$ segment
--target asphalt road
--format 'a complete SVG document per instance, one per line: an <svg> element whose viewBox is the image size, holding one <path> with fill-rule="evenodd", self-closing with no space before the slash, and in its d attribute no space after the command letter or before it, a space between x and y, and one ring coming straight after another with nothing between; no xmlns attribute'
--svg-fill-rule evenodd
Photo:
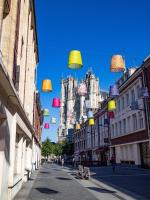
<svg viewBox="0 0 150 200"><path fill-rule="evenodd" d="M117 166L116 169L116 173L114 174L113 175L111 167L99 167L91 168L92 171L95 172L95 175L93 175L93 179L94 178L97 180L107 184L107 185L112 186L118 190L127 194L129 194L129 192L134 193L143 197L143 198L150 199L150 170L143 169L139 168L135 168L121 167Z"/></svg>

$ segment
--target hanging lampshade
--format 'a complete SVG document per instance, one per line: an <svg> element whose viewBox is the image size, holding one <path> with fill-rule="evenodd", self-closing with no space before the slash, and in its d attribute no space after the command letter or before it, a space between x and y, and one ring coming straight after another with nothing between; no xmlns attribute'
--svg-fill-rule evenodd
<svg viewBox="0 0 150 200"><path fill-rule="evenodd" d="M88 111L88 119L93 118L93 112L92 111Z"/></svg>
<svg viewBox="0 0 150 200"><path fill-rule="evenodd" d="M110 100L108 103L108 111L112 111L116 109L116 104L115 100Z"/></svg>
<svg viewBox="0 0 150 200"><path fill-rule="evenodd" d="M42 85L42 91L45 92L51 92L52 90L52 85L51 80L47 79L45 80L43 80Z"/></svg>
<svg viewBox="0 0 150 200"><path fill-rule="evenodd" d="M83 65L82 62L81 52L77 50L72 50L71 52L70 50L69 59L68 67L72 69L77 69L82 68Z"/></svg>
<svg viewBox="0 0 150 200"><path fill-rule="evenodd" d="M112 111L108 111L107 114L108 118L114 118L114 112Z"/></svg>
<svg viewBox="0 0 150 200"><path fill-rule="evenodd" d="M80 83L78 89L78 94L81 96L83 96L87 94L87 88L85 83Z"/></svg>
<svg viewBox="0 0 150 200"><path fill-rule="evenodd" d="M110 71L113 72L121 72L125 70L125 63L123 58L122 55L113 55L111 61Z"/></svg>
<svg viewBox="0 0 150 200"><path fill-rule="evenodd" d="M110 97L114 97L119 96L119 91L118 86L119 85L115 84L111 86L110 85L110 89L109 93Z"/></svg>
<svg viewBox="0 0 150 200"><path fill-rule="evenodd" d="M56 118L54 117L51 118L51 123L54 124L56 124Z"/></svg>
<svg viewBox="0 0 150 200"><path fill-rule="evenodd" d="M60 99L58 98L53 98L53 100L52 107L56 107L56 108L60 107Z"/></svg>
<svg viewBox="0 0 150 200"><path fill-rule="evenodd" d="M43 112L44 117L45 116L49 116L49 109L44 109Z"/></svg>
<svg viewBox="0 0 150 200"><path fill-rule="evenodd" d="M89 120L89 125L91 126L95 124L94 119L92 118L90 119Z"/></svg>
<svg viewBox="0 0 150 200"><path fill-rule="evenodd" d="M45 123L44 127L45 129L49 129L50 125L49 127L49 123Z"/></svg>
<svg viewBox="0 0 150 200"><path fill-rule="evenodd" d="M80 130L80 124L78 123L76 123L76 128L75 126L76 130Z"/></svg>

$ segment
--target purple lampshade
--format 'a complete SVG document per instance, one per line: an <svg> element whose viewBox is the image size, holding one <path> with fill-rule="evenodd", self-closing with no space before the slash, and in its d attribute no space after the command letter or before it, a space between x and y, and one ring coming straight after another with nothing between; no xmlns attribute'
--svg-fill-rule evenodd
<svg viewBox="0 0 150 200"><path fill-rule="evenodd" d="M56 107L56 108L60 107L60 99L58 98L53 98L53 100L52 107Z"/></svg>
<svg viewBox="0 0 150 200"><path fill-rule="evenodd" d="M110 97L120 96L119 95L119 91L118 86L119 85L115 84L111 86L110 85L110 89L109 93Z"/></svg>

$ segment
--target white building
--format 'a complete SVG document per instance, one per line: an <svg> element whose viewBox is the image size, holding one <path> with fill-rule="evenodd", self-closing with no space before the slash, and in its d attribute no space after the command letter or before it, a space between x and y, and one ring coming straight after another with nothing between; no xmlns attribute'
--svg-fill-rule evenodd
<svg viewBox="0 0 150 200"><path fill-rule="evenodd" d="M107 93L103 91L100 90L99 83L99 79L95 77L95 75L90 71L88 71L85 77L80 83L85 83L87 88L87 94L82 96L78 94L77 90L79 86L79 85L76 79L72 77L68 77L67 79L62 79L61 84L61 98L60 119L60 125L58 131L58 140L63 140L68 134L69 129L73 129L74 127L74 123L77 122L81 122L86 120L87 118L87 110L85 104L86 100L89 100L91 109L95 112L100 106L102 101L107 97Z"/></svg>
<svg viewBox="0 0 150 200"><path fill-rule="evenodd" d="M26 182L32 171L33 146L34 124L34 104L36 89L36 67L38 60L38 53L34 7L34 1L26 0L27 1L14 0L10 1L6 0L0 0L0 200L10 200L15 196L20 189L25 180Z"/></svg>
<svg viewBox="0 0 150 200"><path fill-rule="evenodd" d="M111 120L111 138L112 150L116 157L116 163L123 163L139 165L144 165L143 159L144 155L142 149L148 145L148 136L146 124L144 99L141 98L140 94L140 90L143 86L143 78L142 69L140 68L133 73L129 75L129 70L124 74L122 78L118 81L120 94L116 100L117 106L115 113L115 118ZM138 104L138 107L135 105Z"/></svg>

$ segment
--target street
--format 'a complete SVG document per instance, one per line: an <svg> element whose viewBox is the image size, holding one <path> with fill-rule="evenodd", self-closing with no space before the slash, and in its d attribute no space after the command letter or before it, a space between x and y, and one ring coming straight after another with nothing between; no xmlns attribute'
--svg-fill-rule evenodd
<svg viewBox="0 0 150 200"><path fill-rule="evenodd" d="M146 169L139 168L133 167L129 167L117 166L116 168L116 172L114 175L111 167L95 167L91 168L91 171L95 173L92 177L97 180L110 186L111 186L116 189L125 193L130 193L130 196L132 196L132 192L134 194L140 195L144 198L150 199L150 170Z"/></svg>
<svg viewBox="0 0 150 200"><path fill-rule="evenodd" d="M122 198L117 198L114 191L105 189L98 186L87 180L79 180L74 178L74 172L71 168L63 167L53 164L45 163L40 169L40 170L35 172L32 176L29 181L25 183L20 191L17 195L14 200L62 200L77 200L82 198L82 200L98 200L96 199L105 200L117 200Z"/></svg>

